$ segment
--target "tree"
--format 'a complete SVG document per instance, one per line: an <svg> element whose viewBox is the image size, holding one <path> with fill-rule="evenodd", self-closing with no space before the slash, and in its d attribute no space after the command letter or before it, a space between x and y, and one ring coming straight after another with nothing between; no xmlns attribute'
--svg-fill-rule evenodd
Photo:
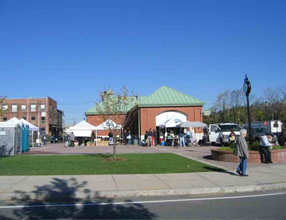
<svg viewBox="0 0 286 220"><path fill-rule="evenodd" d="M2 116L5 111L4 109L3 111L3 107L2 107L4 103L5 98L6 99L5 95L4 97L0 96L0 116L2 120Z"/></svg>
<svg viewBox="0 0 286 220"><path fill-rule="evenodd" d="M116 158L116 145L117 137L120 133L122 128L125 128L126 122L128 121L132 114L127 114L128 111L132 105L133 103L135 106L134 100L136 99L132 98L134 97L128 96L128 90L126 86L122 86L120 93L115 93L110 87L110 89L106 91L100 92L100 100L96 105L96 110L98 114L106 123L110 132L112 133L114 139L113 150L113 158Z"/></svg>

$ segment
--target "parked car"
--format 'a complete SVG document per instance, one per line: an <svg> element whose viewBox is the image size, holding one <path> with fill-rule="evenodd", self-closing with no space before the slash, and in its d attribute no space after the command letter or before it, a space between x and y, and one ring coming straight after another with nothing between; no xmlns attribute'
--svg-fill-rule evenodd
<svg viewBox="0 0 286 220"><path fill-rule="evenodd" d="M63 141L63 137L59 135L54 135L50 136L50 142L53 143L62 143Z"/></svg>

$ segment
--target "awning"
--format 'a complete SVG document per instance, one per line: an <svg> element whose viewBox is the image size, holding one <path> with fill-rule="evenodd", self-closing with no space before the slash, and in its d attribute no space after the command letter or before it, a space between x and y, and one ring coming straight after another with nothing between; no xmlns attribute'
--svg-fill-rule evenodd
<svg viewBox="0 0 286 220"><path fill-rule="evenodd" d="M196 121L195 122L185 121L187 122L183 122L176 126L179 127L204 127L208 126L204 123Z"/></svg>
<svg viewBox="0 0 286 220"><path fill-rule="evenodd" d="M72 131L75 136L78 137L91 137L92 133L92 131L84 131L74 130L76 131Z"/></svg>

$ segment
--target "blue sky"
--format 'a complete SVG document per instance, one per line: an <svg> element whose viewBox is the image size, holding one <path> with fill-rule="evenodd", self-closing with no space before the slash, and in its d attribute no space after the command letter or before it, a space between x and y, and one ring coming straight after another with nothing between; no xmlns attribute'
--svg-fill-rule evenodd
<svg viewBox="0 0 286 220"><path fill-rule="evenodd" d="M58 102L58 108L65 111L68 125L75 117L77 122L84 118L84 112L93 106L98 99L99 92L110 87L119 90L124 84L132 91L144 96L149 95L162 85L166 85L204 101L207 108L214 102L217 94L227 89L241 89L245 72L249 77L253 88L252 93L261 96L265 87L285 86L286 52L286 1L254 0L243 1L183 0L83 0L20 1L0 0L0 69L1 73L0 94L12 98L43 97L50 96ZM82 103L75 105L63 105L61 104Z"/></svg>

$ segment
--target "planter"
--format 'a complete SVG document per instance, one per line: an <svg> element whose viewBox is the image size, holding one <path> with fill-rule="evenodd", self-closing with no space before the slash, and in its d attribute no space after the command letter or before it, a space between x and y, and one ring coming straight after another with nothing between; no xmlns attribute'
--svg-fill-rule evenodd
<svg viewBox="0 0 286 220"><path fill-rule="evenodd" d="M237 156L233 155L233 151L221 151L217 149L211 149L211 155L213 160L228 162L240 162L239 158ZM271 155L273 163L286 162L286 149L281 149L277 150L271 150ZM248 162L251 163L261 163L259 151L249 151L249 155Z"/></svg>

